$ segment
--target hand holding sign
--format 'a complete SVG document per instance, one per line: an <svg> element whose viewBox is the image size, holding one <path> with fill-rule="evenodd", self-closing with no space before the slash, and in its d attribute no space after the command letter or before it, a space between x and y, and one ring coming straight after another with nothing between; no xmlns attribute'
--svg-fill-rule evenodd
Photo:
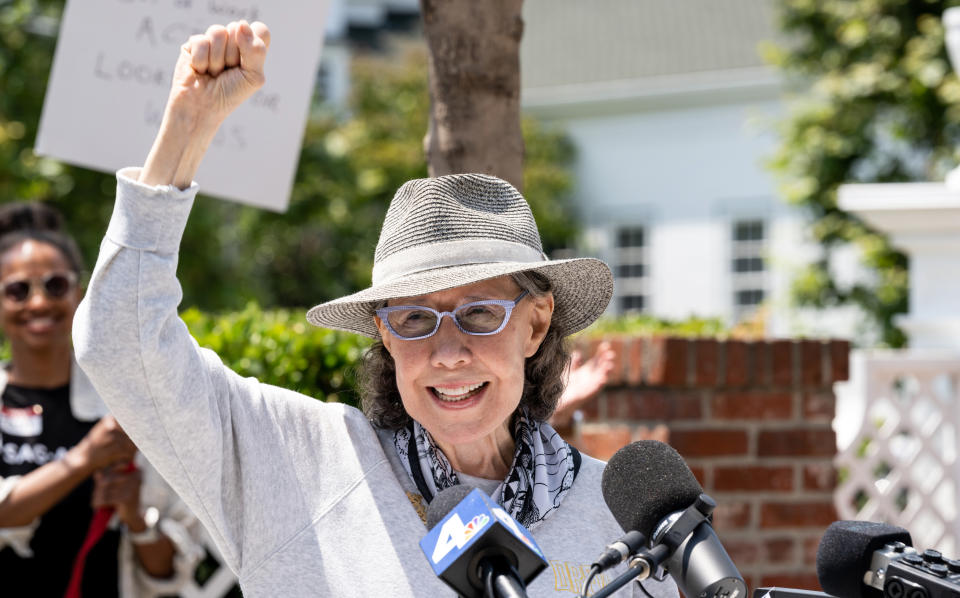
<svg viewBox="0 0 960 598"><path fill-rule="evenodd" d="M194 35L182 46L175 70L170 94L160 129L140 176L140 181L150 185L173 184L183 188L189 186L204 154L219 127L230 113L262 87L265 80L263 68L270 39L269 29L261 22L251 24L241 21L231 23L227 26L213 25L203 35Z"/></svg>

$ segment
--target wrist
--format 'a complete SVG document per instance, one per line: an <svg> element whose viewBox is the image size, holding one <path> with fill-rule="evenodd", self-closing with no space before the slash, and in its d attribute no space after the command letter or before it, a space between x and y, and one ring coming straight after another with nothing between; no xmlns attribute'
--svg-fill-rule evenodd
<svg viewBox="0 0 960 598"><path fill-rule="evenodd" d="M135 534L141 533L147 530L149 526L144 516L136 510L129 514L122 514L118 513L123 524L128 531Z"/></svg>
<svg viewBox="0 0 960 598"><path fill-rule="evenodd" d="M128 538L135 544L150 544L156 542L160 539L161 533L158 527L159 519L159 512L157 508L152 506L147 508L142 516L137 514L134 521L129 522L124 521Z"/></svg>
<svg viewBox="0 0 960 598"><path fill-rule="evenodd" d="M158 135L177 140L184 146L203 144L214 136L222 123L224 119L212 113L208 110L198 110L194 107L181 107L171 98L163 117Z"/></svg>
<svg viewBox="0 0 960 598"><path fill-rule="evenodd" d="M92 474L97 468L92 461L89 448L89 443L85 440L81 440L81 442L68 450L61 461L69 470L83 477L87 477Z"/></svg>
<svg viewBox="0 0 960 598"><path fill-rule="evenodd" d="M139 182L149 185L173 185L182 189L189 187L202 159L221 124L221 119L206 115L183 111L168 107L156 138L139 177Z"/></svg>

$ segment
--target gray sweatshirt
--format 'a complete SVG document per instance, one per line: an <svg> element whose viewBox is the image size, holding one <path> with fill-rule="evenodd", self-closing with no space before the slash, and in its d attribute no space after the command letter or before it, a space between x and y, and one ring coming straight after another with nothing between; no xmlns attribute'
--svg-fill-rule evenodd
<svg viewBox="0 0 960 598"><path fill-rule="evenodd" d="M116 204L87 293L74 320L74 342L79 363L128 434L204 523L231 569L238 574L244 596L450 596L454 594L434 574L418 543L427 530L406 494L414 488L390 444L358 410L338 404L326 404L298 393L244 378L227 368L213 352L199 347L176 312L182 295L176 275L179 244L197 188L149 187L136 183L136 169L120 170ZM530 529L551 565L528 588L531 597L576 595L591 562L608 543L623 534L603 502L599 488L603 462L585 457L572 491L554 514ZM655 596L677 596L674 583L645 581L646 590ZM616 574L607 572L593 588L609 583ZM617 594L644 596L638 587Z"/></svg>

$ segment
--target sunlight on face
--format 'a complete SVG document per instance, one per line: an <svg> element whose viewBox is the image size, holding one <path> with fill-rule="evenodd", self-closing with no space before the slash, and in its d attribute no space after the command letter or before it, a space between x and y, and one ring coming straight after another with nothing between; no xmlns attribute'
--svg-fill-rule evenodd
<svg viewBox="0 0 960 598"><path fill-rule="evenodd" d="M428 338L410 341L398 339L389 332L381 321L377 322L385 346L395 361L397 386L406 412L427 429L439 444L466 444L481 441L505 429L522 396L525 360L536 352L548 329L553 307L552 296L536 297L528 295L517 304L505 328L499 333L488 336L475 336L462 333L448 316L444 318L437 333ZM485 299L514 299L522 290L508 275L448 290L417 297L408 297L390 301L389 305L422 305L441 311L450 311L464 304Z"/></svg>

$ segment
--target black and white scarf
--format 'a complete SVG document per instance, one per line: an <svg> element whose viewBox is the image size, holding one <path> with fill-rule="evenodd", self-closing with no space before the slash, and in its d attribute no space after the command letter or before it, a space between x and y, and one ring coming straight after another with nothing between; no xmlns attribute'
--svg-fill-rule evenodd
<svg viewBox="0 0 960 598"><path fill-rule="evenodd" d="M527 418L525 411L520 409L514 419L514 437L516 445L513 462L507 476L494 493L498 503L527 529L549 516L560 504L567 493L572 487L580 466L581 456L577 450L564 441L548 423ZM427 430L414 421L395 433L395 445L399 458L428 504L438 492L460 483L456 472Z"/></svg>

